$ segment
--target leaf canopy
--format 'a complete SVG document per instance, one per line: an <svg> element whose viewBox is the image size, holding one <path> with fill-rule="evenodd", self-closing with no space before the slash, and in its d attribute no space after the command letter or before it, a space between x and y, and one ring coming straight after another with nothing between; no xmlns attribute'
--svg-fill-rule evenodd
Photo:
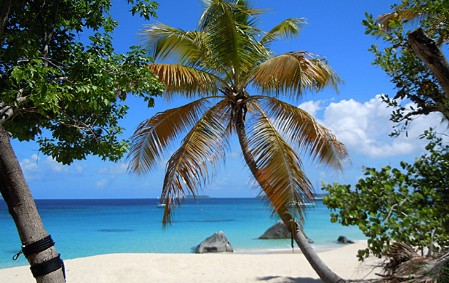
<svg viewBox="0 0 449 283"><path fill-rule="evenodd" d="M392 6L391 11L385 14L375 17L367 13L363 23L366 29L365 33L383 41L382 45L373 44L370 50L375 56L374 64L382 68L390 78L397 90L396 94L391 96L387 95L382 96L383 101L395 109L391 116L391 120L396 123L394 131L392 135L396 136L407 130L411 122L419 115L427 115L433 112L440 112L447 123L449 116L447 82L443 85L436 75L414 50L410 41L410 36L420 30L427 37L425 46L435 46L440 49L440 53L433 49L430 55L435 57L429 60L435 65L444 64L447 72L447 60L441 50L446 50L449 39L449 2L444 0L428 1L424 0L412 1L405 0Z"/></svg>
<svg viewBox="0 0 449 283"><path fill-rule="evenodd" d="M19 1L3 2L0 26L0 39L2 43L0 50L0 126L10 132L13 138L21 140L36 140L44 154L51 156L60 162L67 164L76 159L83 159L90 154L98 155L102 158L115 161L121 158L127 150L129 143L121 138L123 128L118 124L128 110L125 101L128 92L141 97L150 105L154 105L152 96L160 95L164 87L146 66L152 62L140 47L131 47L127 54L118 53L114 50L112 42L112 33L118 22L114 21L109 12L112 3L108 0L80 1ZM138 13L147 19L155 14L156 3L151 1L129 0L132 14ZM80 37L88 35L88 39L81 41Z"/></svg>

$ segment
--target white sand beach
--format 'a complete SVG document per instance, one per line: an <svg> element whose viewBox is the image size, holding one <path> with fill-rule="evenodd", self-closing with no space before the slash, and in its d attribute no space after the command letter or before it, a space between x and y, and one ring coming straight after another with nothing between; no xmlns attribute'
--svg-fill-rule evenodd
<svg viewBox="0 0 449 283"><path fill-rule="evenodd" d="M89 282L102 283L120 282L127 283L157 282L172 283L222 282L224 283L259 282L320 282L319 278L300 251L296 248L294 252L283 252L250 254L246 253L193 254L112 254L95 256L70 260L65 260L67 283L85 283ZM357 251L366 246L366 241L356 243L343 246L330 250L319 252L321 259L336 273L343 278L348 279L376 278L373 268L374 260L369 260L361 264L356 257ZM28 266L14 268L0 269L0 281L11 283L31 283L35 281L30 272Z"/></svg>

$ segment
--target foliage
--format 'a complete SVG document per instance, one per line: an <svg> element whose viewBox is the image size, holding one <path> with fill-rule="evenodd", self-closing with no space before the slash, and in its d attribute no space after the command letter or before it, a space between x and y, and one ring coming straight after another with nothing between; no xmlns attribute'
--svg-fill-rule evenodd
<svg viewBox="0 0 449 283"><path fill-rule="evenodd" d="M359 258L363 259L371 253L377 256L381 256L389 251L391 244L396 241L417 247L422 251L427 247L430 253L449 246L449 208L447 204L449 200L449 178L447 174L449 170L449 145L444 144L441 138L434 133L429 131L422 136L428 139L427 152L412 164L401 162L401 169L393 168L386 166L379 170L372 168L364 168L365 178L359 180L355 186L355 190L351 190L351 186L334 184L325 186L324 189L330 193L323 201L327 206L335 212L331 214L331 222L339 222L345 226L356 225L368 238L368 248L359 252Z"/></svg>
<svg viewBox="0 0 449 283"><path fill-rule="evenodd" d="M173 204L187 194L195 195L200 188L204 187L217 165L226 156L230 136L237 133L245 161L273 208L273 212L284 213L292 201L299 203L312 196L312 186L302 168L301 159L295 150L307 151L316 161L339 169L347 153L345 147L337 141L334 135L303 110L278 99L281 93L292 99L297 99L306 91L319 91L326 87L337 87L341 80L327 64L324 59L305 51L289 52L274 56L268 46L276 39L296 36L303 21L299 19L286 19L267 32L260 30L256 24L261 11L252 7L248 0L228 0L205 1L205 9L195 30L186 31L159 23L149 25L146 31L148 50L157 62L148 66L167 86L164 95L168 98L178 95L196 99L189 104L162 112L142 122L134 134L129 158L131 171L143 174L155 166L171 143L187 131L179 149L170 157L167 164L161 199L166 203L163 223L170 222ZM301 207L297 206L295 211L301 215Z"/></svg>
<svg viewBox="0 0 449 283"><path fill-rule="evenodd" d="M2 20L0 31L1 46L0 51L0 125L10 132L13 138L21 140L37 140L42 152L53 157L58 161L67 164L76 159L83 159L89 154L99 155L103 159L117 160L126 152L128 143L118 137L122 132L119 122L128 111L123 102L129 92L144 98L151 107L153 103L152 96L162 93L162 86L145 66L151 62L140 47L132 47L127 54L121 54L114 51L112 40L112 33L118 22L114 21L109 12L111 0L79 1L35 0L33 1L6 1L1 14ZM156 3L148 0L128 0L132 7L132 14L138 13L147 19L155 14Z"/></svg>
<svg viewBox="0 0 449 283"><path fill-rule="evenodd" d="M408 41L408 35L418 27L423 29L428 36L440 46L444 46L449 38L449 2L445 0L428 1L424 0L403 0L400 4L392 5L392 12L375 18L371 14L366 14L366 18L363 22L366 28L366 33L383 40L382 48L376 44L371 46L370 50L375 56L374 64L382 68L391 79L398 92L392 97L386 94L382 98L387 104L395 109L392 115L392 121L397 122L396 131L392 134L396 135L407 128L408 124L416 115L427 114L434 112L440 112L447 121L449 117L449 100L433 74L415 54Z"/></svg>

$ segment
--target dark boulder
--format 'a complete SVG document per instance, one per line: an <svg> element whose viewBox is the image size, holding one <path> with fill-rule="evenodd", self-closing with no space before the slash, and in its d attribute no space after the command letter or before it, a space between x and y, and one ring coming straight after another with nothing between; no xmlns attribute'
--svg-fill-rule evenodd
<svg viewBox="0 0 449 283"><path fill-rule="evenodd" d="M259 235L259 239L289 239L291 238L291 234L288 230L286 226L283 222L279 221L273 225L268 229L260 236ZM309 243L313 243L313 241L306 236L306 239L307 237Z"/></svg>
<svg viewBox="0 0 449 283"><path fill-rule="evenodd" d="M228 252L233 252L233 249L230 243L224 233L224 232L220 231L207 238L202 242L195 248L195 253L207 253Z"/></svg>
<svg viewBox="0 0 449 283"><path fill-rule="evenodd" d="M351 244L355 242L351 240L344 236L339 236L337 240L338 243L345 244Z"/></svg>
<svg viewBox="0 0 449 283"><path fill-rule="evenodd" d="M284 239L291 238L291 235L286 226L283 222L277 222L263 233L264 234L259 237L259 239Z"/></svg>

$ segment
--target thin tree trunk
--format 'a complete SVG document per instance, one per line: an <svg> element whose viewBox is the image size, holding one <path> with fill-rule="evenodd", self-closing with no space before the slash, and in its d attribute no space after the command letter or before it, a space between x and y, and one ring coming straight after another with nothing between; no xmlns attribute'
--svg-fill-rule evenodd
<svg viewBox="0 0 449 283"><path fill-rule="evenodd" d="M302 227L296 223L287 209L282 213L277 212L283 222L290 231L296 243L312 267L319 276L323 282L330 283L345 282L345 280L340 277L329 269L325 263L320 259L316 252L312 248L303 232ZM246 162L252 173L257 179L258 169L254 159L249 149L245 131L243 118L241 112L237 110L236 125L236 129L238 137L243 153ZM264 190L264 184L261 184L258 180L260 186Z"/></svg>
<svg viewBox="0 0 449 283"><path fill-rule="evenodd" d="M290 214L291 213L285 212L284 215L280 215L281 219L291 230L294 239L301 251L304 255L309 263L322 280L327 283L346 282L346 281L333 272L321 259L309 243L304 233L301 225L294 221L294 220ZM292 225L291 226L292 221L294 223L293 227L296 229L291 229Z"/></svg>
<svg viewBox="0 0 449 283"><path fill-rule="evenodd" d="M449 97L449 64L444 54L437 44L430 38L429 38L421 28L420 28L415 31L409 34L408 41L416 55L421 59L434 75L440 84L447 97ZM447 111L442 111L445 116L449 119Z"/></svg>
<svg viewBox="0 0 449 283"><path fill-rule="evenodd" d="M20 237L21 241L24 246L34 243L48 236L37 210L35 203L25 179L19 163L11 145L8 133L0 126L0 192L8 207L10 213L13 218ZM28 256L27 258L30 264L33 265L41 263L59 256L54 246L45 250ZM46 275L35 278L37 283L58 283L65 282L63 271L60 267L59 269Z"/></svg>

